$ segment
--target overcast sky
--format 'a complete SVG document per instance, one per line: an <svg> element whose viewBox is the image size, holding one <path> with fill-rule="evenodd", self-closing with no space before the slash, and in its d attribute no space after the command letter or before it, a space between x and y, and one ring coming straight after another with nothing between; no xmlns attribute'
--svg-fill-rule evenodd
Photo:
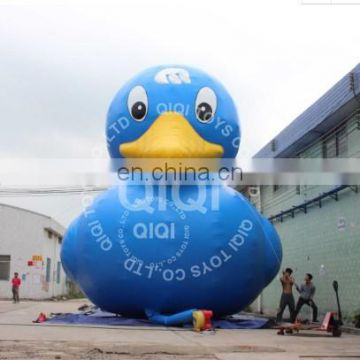
<svg viewBox="0 0 360 360"><path fill-rule="evenodd" d="M359 63L360 36L359 25L360 5L304 5L298 0L181 0L63 1L0 0L0 158L36 157L91 157L94 152L105 151L104 130L105 115L112 97L125 81L144 68L157 64L172 63L186 64L202 68L222 81L234 98L240 115L242 131L241 156L248 157L256 152L343 76ZM0 202L11 203L50 214L66 225L79 210L79 198L0 198Z"/></svg>

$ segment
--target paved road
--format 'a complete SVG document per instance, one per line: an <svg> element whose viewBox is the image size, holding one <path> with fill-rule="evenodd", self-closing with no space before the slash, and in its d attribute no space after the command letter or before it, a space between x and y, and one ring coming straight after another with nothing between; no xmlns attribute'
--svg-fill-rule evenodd
<svg viewBox="0 0 360 360"><path fill-rule="evenodd" d="M278 336L274 330L219 330L214 333L196 333L190 330L167 328L111 327L97 327L42 324L35 324L31 322L42 311L47 313L54 312L74 312L84 301L75 301L49 302L23 302L17 305L6 301L0 301L0 359L119 359L164 360L162 359L187 360L214 359L218 360L253 359L269 360L316 359L360 359L360 336L344 334L342 338L334 338L323 333L311 332L304 332L294 336Z"/></svg>

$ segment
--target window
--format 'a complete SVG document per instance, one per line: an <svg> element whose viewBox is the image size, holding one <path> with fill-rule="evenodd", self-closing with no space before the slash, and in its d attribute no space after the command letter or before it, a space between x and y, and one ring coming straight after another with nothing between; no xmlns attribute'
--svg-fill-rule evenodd
<svg viewBox="0 0 360 360"><path fill-rule="evenodd" d="M346 155L347 153L347 134L345 129L343 129L337 133L337 155L338 157L342 157Z"/></svg>
<svg viewBox="0 0 360 360"><path fill-rule="evenodd" d="M10 268L11 256L9 255L0 255L0 280L9 280L10 278Z"/></svg>
<svg viewBox="0 0 360 360"><path fill-rule="evenodd" d="M280 186L278 185L273 185L273 192L277 192L279 190Z"/></svg>
<svg viewBox="0 0 360 360"><path fill-rule="evenodd" d="M324 142L323 148L323 152L324 158L332 158L336 157L336 137L334 136Z"/></svg>
<svg viewBox="0 0 360 360"><path fill-rule="evenodd" d="M335 134L328 139L324 141L323 146L323 157L326 158L344 157L347 153L347 136L346 129L344 128L340 130Z"/></svg>
<svg viewBox="0 0 360 360"><path fill-rule="evenodd" d="M48 258L46 260L46 282L50 282L51 280L51 260L52 259Z"/></svg>
<svg viewBox="0 0 360 360"><path fill-rule="evenodd" d="M56 279L57 284L60 284L61 276L61 263L59 260L57 263Z"/></svg>

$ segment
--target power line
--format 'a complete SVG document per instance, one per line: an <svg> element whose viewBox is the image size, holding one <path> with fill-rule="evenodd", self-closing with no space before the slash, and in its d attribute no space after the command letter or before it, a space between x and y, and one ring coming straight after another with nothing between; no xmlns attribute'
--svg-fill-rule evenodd
<svg viewBox="0 0 360 360"><path fill-rule="evenodd" d="M101 192L109 188L105 186L81 187L60 187L40 187L30 188L8 187L0 187L0 197L13 196L42 196L65 195L77 195L87 193L94 193Z"/></svg>

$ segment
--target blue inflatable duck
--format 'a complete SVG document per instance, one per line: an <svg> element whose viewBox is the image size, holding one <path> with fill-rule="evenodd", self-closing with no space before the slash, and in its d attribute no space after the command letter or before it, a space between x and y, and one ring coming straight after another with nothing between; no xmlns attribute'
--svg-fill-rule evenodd
<svg viewBox="0 0 360 360"><path fill-rule="evenodd" d="M236 313L251 303L272 280L279 271L282 255L280 240L273 226L238 192L224 184L195 181L191 183L153 183L167 171L158 166L162 159L196 159L205 162L209 159L234 159L240 143L240 132L235 105L225 88L217 81L202 71L185 66L158 66L142 72L122 87L112 102L108 113L106 131L109 152L112 159L123 159L128 165L139 160L146 164L145 175L152 174L152 179L121 179L120 183L98 196L69 227L63 241L61 257L63 266L68 276L75 281L90 300L104 310L127 316L146 316L164 323L171 316L192 309L210 309L218 316ZM131 175L134 171L121 167L120 176Z"/></svg>

